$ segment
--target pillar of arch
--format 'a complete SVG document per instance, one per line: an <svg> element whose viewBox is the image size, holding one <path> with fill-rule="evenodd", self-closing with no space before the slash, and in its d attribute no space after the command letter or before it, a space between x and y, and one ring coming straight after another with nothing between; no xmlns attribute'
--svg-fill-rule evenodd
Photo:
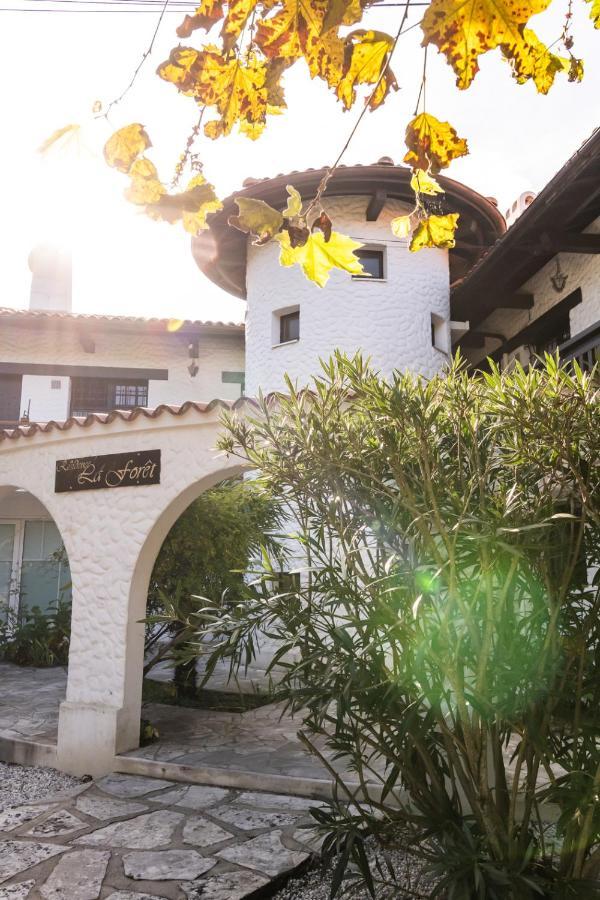
<svg viewBox="0 0 600 900"><path fill-rule="evenodd" d="M192 404L175 412L167 408L133 418L114 414L107 417L90 417L86 425L74 423L68 430L50 426L47 430L27 427L13 437L0 440L0 486L17 484L41 500L60 530L70 562L72 581L72 626L66 699L60 707L57 754L59 768L73 774L100 775L112 771L115 755L136 748L139 742L144 640L144 617L149 580L156 555L172 524L195 497L223 479L240 474L242 467L215 450L220 429L220 407ZM55 493L56 460L160 449L161 453L161 484Z"/></svg>

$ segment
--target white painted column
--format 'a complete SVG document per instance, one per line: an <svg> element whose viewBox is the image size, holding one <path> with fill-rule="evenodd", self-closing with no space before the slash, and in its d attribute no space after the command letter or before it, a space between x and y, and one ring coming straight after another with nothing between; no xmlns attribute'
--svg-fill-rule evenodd
<svg viewBox="0 0 600 900"><path fill-rule="evenodd" d="M58 739L58 764L61 769L76 775L89 774L95 776L112 771L115 754L135 749L139 744L144 638L144 626L141 620L145 613L147 582L133 585L137 561L145 538L135 526L137 517L133 508L129 517L115 509L113 516L98 516L97 501L110 496L110 492L87 492L71 499L85 498L90 507L87 527L82 526L78 549L70 555L73 591L71 639L66 700L60 706ZM138 488L135 492L148 492L152 487Z"/></svg>

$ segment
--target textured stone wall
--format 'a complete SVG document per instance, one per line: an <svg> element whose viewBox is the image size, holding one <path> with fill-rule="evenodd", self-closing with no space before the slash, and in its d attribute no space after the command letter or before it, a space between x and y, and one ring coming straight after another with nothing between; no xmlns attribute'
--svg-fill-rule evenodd
<svg viewBox="0 0 600 900"><path fill-rule="evenodd" d="M328 199L325 205L337 230L376 248L385 247L387 267L386 278L381 281L354 280L346 273L334 270L324 291L308 281L298 267L284 268L278 265L278 247L275 243L260 247L249 246L247 277L248 307L246 327L247 394L252 397L260 386L265 392L284 388L283 376L286 371L302 386L319 370L319 359L329 357L335 348L351 353L361 350L372 359L373 366L387 375L394 369L409 369L430 376L440 369L448 358L431 344L431 313L449 322L449 280L447 251L433 250L410 253L406 242L395 239L390 229L391 219L408 211L402 203L389 201L376 222L366 222L367 197L349 197ZM300 308L300 340L296 343L274 346L273 312L295 306ZM446 347L450 339L446 331Z"/></svg>
<svg viewBox="0 0 600 900"><path fill-rule="evenodd" d="M75 334L50 324L42 330L3 324L0 333L0 362L63 364L96 367L109 366L116 367L169 369L168 381L151 381L149 387L149 406L155 406L161 403L180 404L188 400L208 401L217 398L235 401L240 395L240 385L222 382L222 371L244 371L244 332L205 334L200 337L199 373L192 379L187 368L191 360L188 355L189 335L117 332L86 329L95 342L95 353L86 353ZM22 408L31 400L31 420L44 421L64 418L68 407L69 377L60 376L62 386L59 392L50 390L50 376L25 376L22 392Z"/></svg>

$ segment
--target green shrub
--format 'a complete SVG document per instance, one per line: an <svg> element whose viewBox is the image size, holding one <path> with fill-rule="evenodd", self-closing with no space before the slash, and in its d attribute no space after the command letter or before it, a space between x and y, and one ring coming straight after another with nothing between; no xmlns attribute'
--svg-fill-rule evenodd
<svg viewBox="0 0 600 900"><path fill-rule="evenodd" d="M60 600L50 605L48 611L43 611L37 606L29 608L25 604L17 617L9 612L4 623L0 625L0 653L4 659L21 666L46 667L68 664L71 618L71 601Z"/></svg>
<svg viewBox="0 0 600 900"><path fill-rule="evenodd" d="M322 759L337 784L337 800L319 818L327 833L326 850L341 849L341 869L351 857L362 869L368 890L381 876L368 871L362 840L365 833L375 835L383 847L407 840L430 863L440 881L437 894L455 898L596 897L600 857L600 593L596 573L600 562L600 412L596 379L548 358L539 368L469 376L457 361L445 375L428 380L398 373L389 383L379 378L360 360L337 355L307 392L290 391L274 405L265 403L252 421L229 417L222 447L260 469L265 489L288 504L296 517L307 566L300 587L284 594L248 597L228 611L205 609L210 629L219 629L221 644L213 656L229 659L233 671L252 659L257 628L280 640L288 706L305 712L304 744ZM324 737L328 749L345 760L364 791L355 797L318 749ZM551 805L558 811L557 836L551 840L543 819Z"/></svg>
<svg viewBox="0 0 600 900"><path fill-rule="evenodd" d="M264 544L273 552L280 552L275 533L281 524L279 510L271 495L253 481L226 481L199 496L184 512L172 527L159 552L151 575L148 605L145 675L162 660L175 661L174 678L179 699L193 699L196 692L195 664L204 648L195 641L196 611L204 605L204 596L227 606L239 603L244 594L244 574L252 558Z"/></svg>

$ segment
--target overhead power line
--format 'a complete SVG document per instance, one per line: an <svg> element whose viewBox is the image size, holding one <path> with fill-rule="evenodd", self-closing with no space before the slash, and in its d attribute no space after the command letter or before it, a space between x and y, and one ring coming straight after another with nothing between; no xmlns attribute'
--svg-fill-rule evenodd
<svg viewBox="0 0 600 900"><path fill-rule="evenodd" d="M109 14L124 13L133 14L138 13L154 14L163 6L163 0L24 0L23 5L19 6L0 6L0 12L34 13L45 14L55 12L77 14L81 13L92 14L104 13ZM164 14L174 14L194 10L198 4L195 0L171 0ZM397 8L406 6L406 2L389 2L389 0L375 0L372 8ZM429 2L411 1L409 6L414 7L429 6Z"/></svg>

